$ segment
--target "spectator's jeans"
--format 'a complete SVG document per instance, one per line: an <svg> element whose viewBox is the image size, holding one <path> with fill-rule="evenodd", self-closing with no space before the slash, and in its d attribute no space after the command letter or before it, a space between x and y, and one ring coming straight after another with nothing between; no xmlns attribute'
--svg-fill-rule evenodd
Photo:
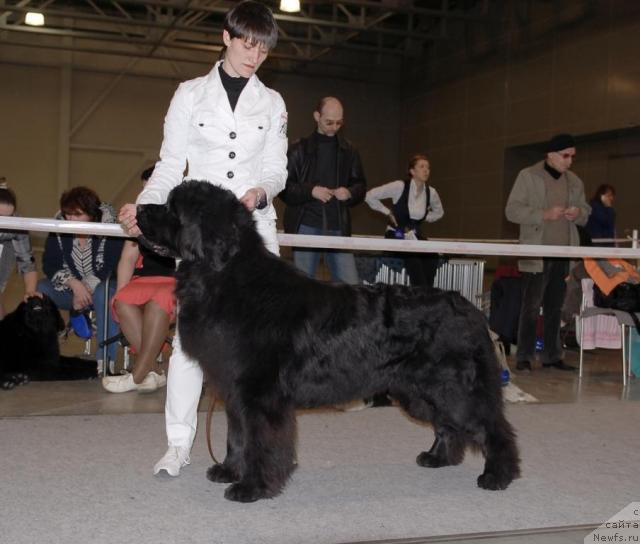
<svg viewBox="0 0 640 544"><path fill-rule="evenodd" d="M11 241L6 241L0 244L0 294L3 293L8 281L16 266L15 252Z"/></svg>
<svg viewBox="0 0 640 544"><path fill-rule="evenodd" d="M544 259L543 273L522 273L522 302L518 330L517 353L517 361L526 361L533 362L535 357L536 327L540 307L543 307L544 335L544 348L541 354L542 364L550 364L563 359L562 343L560 337L561 314L566 288L565 280L569 269L569 262L565 259Z"/></svg>
<svg viewBox="0 0 640 544"><path fill-rule="evenodd" d="M62 291L56 290L50 280L46 278L38 282L37 290L51 298L58 308L62 310L71 310L73 302L73 293L69 288ZM101 282L96 288L93 294L93 308L95 312L97 346L104 340L104 333L105 285ZM118 327L116 323L113 319L111 310L109 307L107 323L108 327L107 339L118 334ZM109 361L115 361L117 354L118 346L118 342L113 342L107 346L107 356ZM109 301L111 300L116 290L116 280L112 279L109 286ZM101 361L103 357L103 348L96 347L96 358Z"/></svg>
<svg viewBox="0 0 640 544"><path fill-rule="evenodd" d="M293 257L295 266L309 276L315 278L321 255L324 255L325 262L329 268L332 280L349 284L354 285L359 283L359 278L354 257L352 253L340 251L319 249L305 250L293 249ZM336 230L325 230L305 225L299 225L298 234L307 235L342 236L341 232Z"/></svg>

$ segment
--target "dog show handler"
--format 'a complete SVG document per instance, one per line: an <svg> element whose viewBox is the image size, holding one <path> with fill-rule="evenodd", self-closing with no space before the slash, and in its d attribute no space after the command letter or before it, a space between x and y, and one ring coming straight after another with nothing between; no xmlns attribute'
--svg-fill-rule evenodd
<svg viewBox="0 0 640 544"><path fill-rule="evenodd" d="M164 136L159 160L149 181L137 199L136 204L163 204L171 189L186 179L204 180L232 191L253 215L257 229L271 253L279 254L276 226L276 214L272 199L284 189L287 175L287 114L285 104L280 94L264 85L255 74L277 42L277 25L270 10L259 2L245 1L235 5L226 15L223 33L224 50L222 60L216 63L208 75L181 83L174 95L164 121ZM196 431L198 406L203 382L203 373L199 365L185 356L180 345L178 325L169 366L165 411L168 451L153 468L154 474L164 471L173 477L179 475L180 468L190 463L190 452ZM138 237L141 233L137 225L135 204L124 204L118 217L127 234Z"/></svg>

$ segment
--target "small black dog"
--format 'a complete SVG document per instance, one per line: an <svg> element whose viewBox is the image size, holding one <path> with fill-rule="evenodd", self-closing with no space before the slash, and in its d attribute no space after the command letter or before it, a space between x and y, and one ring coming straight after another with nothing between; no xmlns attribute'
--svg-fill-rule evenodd
<svg viewBox="0 0 640 544"><path fill-rule="evenodd" d="M225 490L226 499L248 502L279 495L294 468L296 429L295 408L337 404L386 391L413 417L434 424L435 443L416 457L420 467L439 467L461 463L467 448L479 449L485 456L485 467L476 484L485 489L504 489L521 473L514 431L504 415L499 366L483 314L457 293L428 288L383 285L367 286L334 285L312 280L266 250L251 215L231 192L205 182L186 181L172 190L166 205L139 205L138 222L146 240L166 248L182 260L177 271L178 327L184 352L199 362L224 401L228 422L227 453L224 463L212 466L207 473L209 480L233 484Z"/></svg>
<svg viewBox="0 0 640 544"><path fill-rule="evenodd" d="M40 381L88 379L97 377L96 362L72 357L60 356L58 335L66 326L55 304L47 296L39 297L28 297L27 302L21 302L15 310L7 315L0 322L0 388L10 389L17 385L26 383L31 380Z"/></svg>

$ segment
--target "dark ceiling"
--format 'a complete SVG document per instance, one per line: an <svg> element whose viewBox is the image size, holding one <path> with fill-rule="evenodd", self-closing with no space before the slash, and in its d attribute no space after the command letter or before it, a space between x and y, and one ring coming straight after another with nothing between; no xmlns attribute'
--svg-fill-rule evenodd
<svg viewBox="0 0 640 544"><path fill-rule="evenodd" d="M280 28L279 44L268 60L269 69L305 74L364 79L371 77L377 79L397 75L404 65L424 57L432 44L457 37L469 27L494 23L503 16L495 13L496 0L355 0L333 1L301 0L302 11L294 15L279 10L279 0L264 1L272 8ZM160 59L182 62L210 63L221 47L221 34L224 15L235 2L215 0L6 0L0 8L0 43L89 53ZM38 11L46 16L46 25L42 27L27 26L23 21L27 11Z"/></svg>

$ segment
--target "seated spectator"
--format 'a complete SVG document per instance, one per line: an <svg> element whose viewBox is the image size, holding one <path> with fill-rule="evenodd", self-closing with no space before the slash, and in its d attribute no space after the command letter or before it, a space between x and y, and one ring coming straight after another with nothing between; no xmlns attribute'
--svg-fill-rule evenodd
<svg viewBox="0 0 640 544"><path fill-rule="evenodd" d="M602 184L597 189L594 195L589 203L591 207L591 211L585 228L592 239L603 238L614 239L616 234L615 227L615 212L613 205L615 198L615 191L614 187L608 184ZM597 246L615 246L615 242L602 242L593 244Z"/></svg>
<svg viewBox="0 0 640 544"><path fill-rule="evenodd" d="M103 387L108 391L116 393L134 390L145 393L154 391L166 384L166 376L156 368L157 357L165 344L170 325L175 319L175 259L160 256L132 241L126 241L118 266L118 290L112 302L116 318L120 323L122 332L137 354L132 374L103 378ZM153 173L153 166L142 171L141 178L144 186Z"/></svg>
<svg viewBox="0 0 640 544"><path fill-rule="evenodd" d="M38 281L38 290L52 299L60 309L79 312L85 312L94 308L96 321L98 346L104 339L117 334L117 325L111 316L107 313L107 333L105 338L104 332L105 288L104 281L115 274L123 243L123 239L91 235L59 233L50 233L46 241L43 257L43 268L46 278ZM94 191L86 187L75 187L64 192L60 199L60 212L56 215L56 219L92 222L115 223L115 215L111 206L102 203ZM108 346L107 354L110 372L114 372L117 344L113 343ZM116 291L115 277L109 284L109 300ZM97 348L98 370L102 370L102 348Z"/></svg>
<svg viewBox="0 0 640 544"><path fill-rule="evenodd" d="M366 195L366 203L374 210L384 214L388 217L389 223L385 237L393 237L413 239L425 239L419 229L424 222L432 223L442 218L444 214L442 203L436 190L427 184L430 174L430 165L427 156L418 154L411 158L408 167L408 177L404 180L393 181L381 186L370 189ZM439 258L437 254L408 254L404 256L405 264L412 285L425 285L432 286L438 266ZM393 207L389 208L382 203L383 199L392 199Z"/></svg>
<svg viewBox="0 0 640 544"><path fill-rule="evenodd" d="M103 377L102 384L106 390L115 393L137 390L139 392L152 392L166 384L166 376L155 367L157 358L165 343L170 325L175 319L175 259L159 256L134 242L127 240L118 267L118 290L112 301L116 319L120 324L121 330L136 353L135 363L132 372L119 376Z"/></svg>
<svg viewBox="0 0 640 544"><path fill-rule="evenodd" d="M0 319L4 319L5 311L2 294L17 262L17 269L23 275L24 289L24 299L36 295L37 275L35 262L28 233L23 231L14 232L1 230L0 235ZM13 216L16 211L17 202L15 194L4 181L0 183L0 216Z"/></svg>

